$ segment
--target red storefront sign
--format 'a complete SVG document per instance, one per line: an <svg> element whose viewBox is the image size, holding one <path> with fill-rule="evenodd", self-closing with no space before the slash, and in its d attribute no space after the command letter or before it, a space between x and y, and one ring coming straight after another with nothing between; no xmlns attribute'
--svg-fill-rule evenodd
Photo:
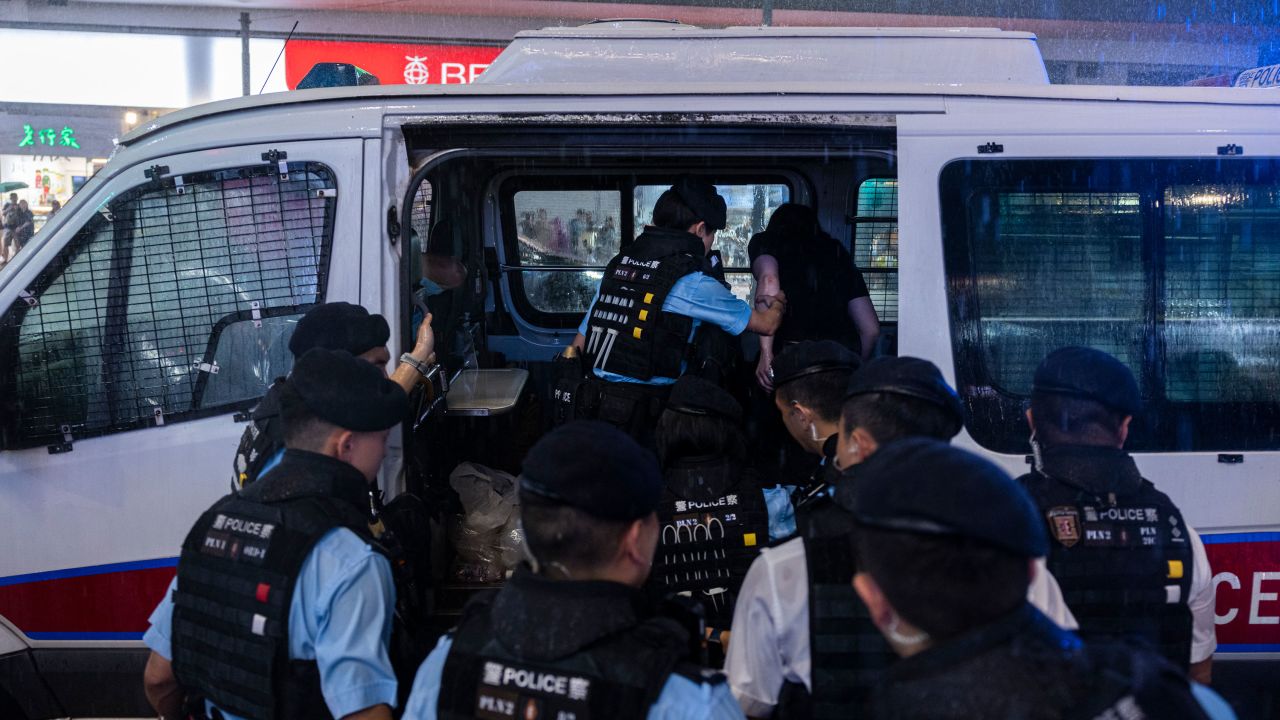
<svg viewBox="0 0 1280 720"><path fill-rule="evenodd" d="M1280 532L1203 535L1203 539L1212 571L1216 598L1215 606L1217 638L1220 652L1280 652Z"/></svg>
<svg viewBox="0 0 1280 720"><path fill-rule="evenodd" d="M316 63L325 62L351 63L377 76L382 84L462 84L472 82L504 48L488 46L432 45L300 40L291 40L285 48L285 74L288 87L294 90L298 83Z"/></svg>

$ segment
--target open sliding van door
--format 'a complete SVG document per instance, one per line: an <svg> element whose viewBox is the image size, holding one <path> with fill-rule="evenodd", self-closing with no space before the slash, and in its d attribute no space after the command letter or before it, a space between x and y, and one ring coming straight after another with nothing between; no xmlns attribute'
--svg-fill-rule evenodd
<svg viewBox="0 0 1280 720"><path fill-rule="evenodd" d="M0 687L31 717L149 713L140 688L147 619L173 575L180 544L196 516L231 487L233 454L244 427L243 414L293 362L287 345L296 321L310 306L327 299L358 300L357 273L331 271L359 266L361 141L341 139L234 147L136 160L142 153L127 149L62 212L66 215L39 236L0 276L0 502Z"/></svg>
<svg viewBox="0 0 1280 720"><path fill-rule="evenodd" d="M1145 408L1133 423L1127 444L1144 475L1169 494L1203 536L1213 570L1217 601L1218 659L1254 659L1265 663L1217 663L1214 677L1241 709L1262 699L1233 696L1232 679L1266 671L1273 689L1280 646L1280 438L1280 206L1280 132L1275 131L1275 105L1227 91L1110 89L1091 95L1074 89L1035 97L950 99L947 114L901 117L899 126L901 223L901 353L931 358L954 381L967 407L966 431L958 441L989 456L1015 475L1025 473L1029 434L1023 417L1035 368L1048 352L1065 345L1085 345L1108 351L1130 366L1140 382Z"/></svg>

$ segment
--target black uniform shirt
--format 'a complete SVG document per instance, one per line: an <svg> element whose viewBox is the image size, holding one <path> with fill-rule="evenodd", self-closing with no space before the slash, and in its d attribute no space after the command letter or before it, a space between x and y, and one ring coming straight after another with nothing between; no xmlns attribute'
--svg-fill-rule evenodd
<svg viewBox="0 0 1280 720"><path fill-rule="evenodd" d="M808 240L780 237L775 234L759 234L751 240L748 250L752 264L760 255L770 255L777 259L780 285L787 296L788 306L782 325L774 337L781 343L829 339L835 340L855 351L860 350L857 330L848 314L848 303L853 299L870 296L867 285L846 249L835 239L824 235Z"/></svg>

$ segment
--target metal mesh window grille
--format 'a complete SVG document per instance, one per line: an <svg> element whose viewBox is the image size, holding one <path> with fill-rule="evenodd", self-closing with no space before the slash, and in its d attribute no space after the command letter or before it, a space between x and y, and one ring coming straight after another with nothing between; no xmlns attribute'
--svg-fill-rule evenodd
<svg viewBox="0 0 1280 720"><path fill-rule="evenodd" d="M1135 451L1227 451L1280 449L1280 192L1280 159L1078 160L957 161L944 168L940 185L945 259L958 387L968 404L970 433L983 445L1004 452L1026 452L1027 429L1020 417L1036 366L1049 352L1067 345L1084 345L1110 352L1131 368L1142 391L1145 407L1132 424L1127 447Z"/></svg>
<svg viewBox="0 0 1280 720"><path fill-rule="evenodd" d="M972 272L984 281L976 289L982 312L982 350L991 384L1014 394L1029 395L1035 369L1046 354L1063 345L1086 345L1107 351L1134 368L1141 368L1149 281L1142 258L1143 222L1137 193L999 193L994 200L999 221L993 224L993 231L974 237ZM989 211L990 197L975 200L978 216Z"/></svg>
<svg viewBox="0 0 1280 720"><path fill-rule="evenodd" d="M292 163L286 180L273 165L183 176L181 185L168 178L122 195L77 234L29 291L35 303L19 302L0 320L0 382L6 401L5 446L33 446L204 416L255 401L274 377L286 374L292 361L286 347L296 317L323 297L333 230L335 187L332 173L321 165Z"/></svg>
<svg viewBox="0 0 1280 720"><path fill-rule="evenodd" d="M897 234L898 190L897 180L893 178L871 178L862 182L858 188L856 200L856 214L853 220L855 232L854 243L854 261L866 281L872 302L882 322L897 323L898 273L898 238Z"/></svg>
<svg viewBox="0 0 1280 720"><path fill-rule="evenodd" d="M1280 186L1187 184L1167 187L1163 196L1165 288L1165 353L1168 359L1166 390L1168 399L1181 402L1225 400L1241 402L1276 400L1276 378L1280 376L1280 227Z"/></svg>

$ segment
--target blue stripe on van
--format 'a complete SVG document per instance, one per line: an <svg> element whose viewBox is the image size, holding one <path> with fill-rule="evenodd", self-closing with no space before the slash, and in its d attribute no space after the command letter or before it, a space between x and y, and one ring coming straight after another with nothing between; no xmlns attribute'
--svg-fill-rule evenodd
<svg viewBox="0 0 1280 720"><path fill-rule="evenodd" d="M1204 544L1208 545L1215 544L1257 542L1273 542L1280 541L1280 532L1247 532L1239 533L1202 534L1201 538Z"/></svg>
<svg viewBox="0 0 1280 720"><path fill-rule="evenodd" d="M144 637L142 632L29 632L25 635L33 640L56 641L81 641L90 640L105 641L140 640Z"/></svg>
<svg viewBox="0 0 1280 720"><path fill-rule="evenodd" d="M1280 651L1280 644L1272 643L1264 643L1260 644L1219 644L1216 651L1217 653L1275 652Z"/></svg>
<svg viewBox="0 0 1280 720"><path fill-rule="evenodd" d="M0 577L0 587L43 581L139 570L176 567L178 557L155 559L72 568L4 577Z"/></svg>

